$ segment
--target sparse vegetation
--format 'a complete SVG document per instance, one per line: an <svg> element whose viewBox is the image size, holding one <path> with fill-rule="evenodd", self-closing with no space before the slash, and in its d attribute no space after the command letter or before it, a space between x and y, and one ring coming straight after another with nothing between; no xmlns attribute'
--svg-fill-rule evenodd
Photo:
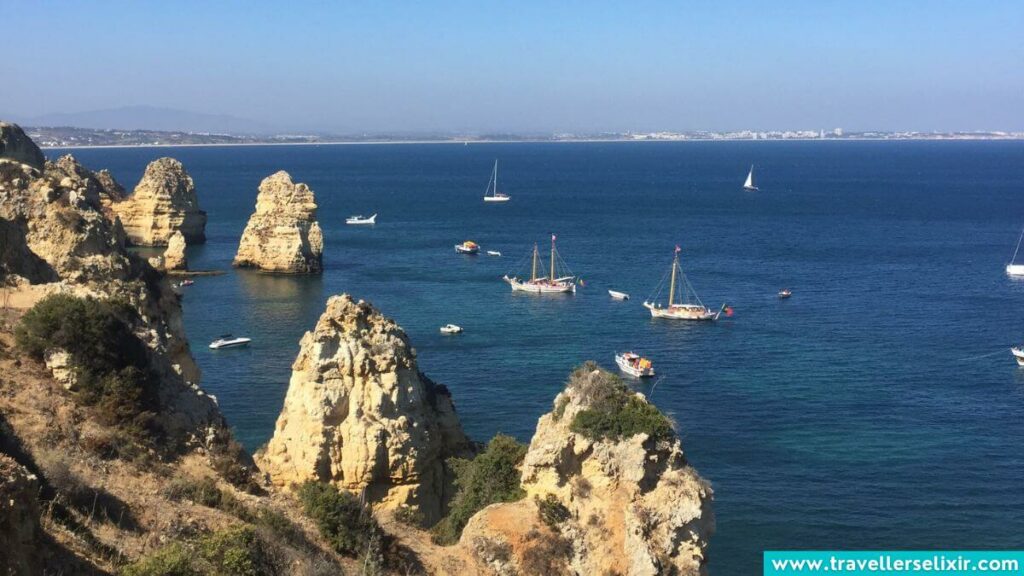
<svg viewBox="0 0 1024 576"><path fill-rule="evenodd" d="M569 561L572 557L573 551L571 543L561 535L533 530L527 534L527 544L521 555L521 567L524 574L535 574L549 576L559 576L572 573L569 567Z"/></svg>
<svg viewBox="0 0 1024 576"><path fill-rule="evenodd" d="M352 557L358 557L374 547L380 547L382 532L368 507L361 505L354 496L329 484L310 481L302 485L297 492L306 515L315 521L322 535L338 553Z"/></svg>
<svg viewBox="0 0 1024 576"><path fill-rule="evenodd" d="M575 370L568 384L573 387L587 408L576 413L570 425L570 430L596 440L608 439L617 440L643 433L656 440L669 440L674 434L670 420L654 406L630 391L620 378L599 368L591 362Z"/></svg>
<svg viewBox="0 0 1024 576"><path fill-rule="evenodd" d="M526 447L509 436L498 434L490 441L486 449L472 460L453 458L448 461L456 475L455 484L458 489L451 503L448 515L434 527L432 538L435 543L446 545L457 542L467 522L474 514L488 505L499 502L511 502L521 499L525 494L520 485L521 476L518 466L526 452Z"/></svg>
<svg viewBox="0 0 1024 576"><path fill-rule="evenodd" d="M213 533L189 543L174 542L128 566L121 573L125 576L256 576L287 573L275 565L267 551L267 545L259 538L251 527L240 527Z"/></svg>
<svg viewBox="0 0 1024 576"><path fill-rule="evenodd" d="M423 514L416 508L406 506L402 506L395 510L394 515L395 520L403 524L416 528L422 528L425 520Z"/></svg>
<svg viewBox="0 0 1024 576"><path fill-rule="evenodd" d="M43 360L50 350L64 350L69 354L76 376L75 399L83 405L94 407L94 415L100 423L118 426L136 442L147 444L161 435L154 417L160 408L155 379L148 371L146 347L132 331L136 316L132 308L123 302L56 294L42 299L22 317L15 331L18 347L37 360Z"/></svg>
<svg viewBox="0 0 1024 576"><path fill-rule="evenodd" d="M571 518L571 513L569 509L559 501L555 495L551 494L547 494L543 500L535 496L535 501L538 508L538 515L542 522L554 530L558 530L559 525Z"/></svg>

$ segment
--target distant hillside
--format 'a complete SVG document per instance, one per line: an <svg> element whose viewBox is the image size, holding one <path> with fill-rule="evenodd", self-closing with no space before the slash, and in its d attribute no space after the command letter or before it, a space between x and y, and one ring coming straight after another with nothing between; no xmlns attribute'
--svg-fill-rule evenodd
<svg viewBox="0 0 1024 576"><path fill-rule="evenodd" d="M116 108L70 113L54 113L25 119L23 124L32 126L71 127L97 129L173 131L217 133L224 134L267 134L275 131L270 126L253 120L227 115L209 114L176 109L147 106L128 106Z"/></svg>

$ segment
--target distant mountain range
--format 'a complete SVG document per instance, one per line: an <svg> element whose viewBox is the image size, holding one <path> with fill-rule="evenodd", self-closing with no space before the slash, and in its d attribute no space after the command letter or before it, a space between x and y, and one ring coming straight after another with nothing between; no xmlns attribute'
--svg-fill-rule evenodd
<svg viewBox="0 0 1024 576"><path fill-rule="evenodd" d="M268 125L254 120L227 115L202 113L177 109L148 106L126 106L124 107L69 113L54 113L21 119L20 123L27 126L66 127L97 129L172 131L225 134L270 134L275 132L274 128Z"/></svg>

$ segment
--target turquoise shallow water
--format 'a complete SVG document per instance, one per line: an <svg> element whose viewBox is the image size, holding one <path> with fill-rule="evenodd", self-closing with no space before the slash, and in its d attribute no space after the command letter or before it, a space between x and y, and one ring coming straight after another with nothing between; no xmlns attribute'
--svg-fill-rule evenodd
<svg viewBox="0 0 1024 576"><path fill-rule="evenodd" d="M784 548L1020 548L1024 543L1024 372L1015 366L1006 348L1024 339L1024 283L1011 281L1002 272L1024 220L1024 144L989 142L684 143L399 145L77 150L73 153L93 169L110 168L123 184L134 185L148 161L166 154L182 160L194 178L209 221L208 244L188 249L192 267L228 269L262 177L282 168L315 189L325 236L325 274L318 278L276 277L241 271L198 279L185 295L186 328L204 379L243 442L253 450L271 436L301 335L313 326L328 296L346 291L371 301L405 327L418 351L422 370L451 388L466 430L480 441L501 430L527 441L572 367L590 358L612 368L614 351L632 347L651 357L662 379L650 397L677 420L689 459L715 486L718 529L711 550L712 574L759 573L761 550ZM737 314L716 324L691 325L652 321L640 304L667 270L674 244L682 245L684 266L706 304L731 303ZM573 298L514 295L499 278L552 232L558 233L560 253L587 284ZM514 197L507 205L484 205L481 197L495 157L501 159L502 188ZM204 345L226 330L255 338L250 349L210 352ZM502 258L457 256L451 246L468 238L505 254ZM346 215L380 213L374 228L344 226ZM739 189L750 163L755 162L760 194ZM467 329L460 337L441 337L437 328L451 321ZM608 287L632 293L630 302L610 301ZM795 290L792 299L780 302L774 294L784 285Z"/></svg>

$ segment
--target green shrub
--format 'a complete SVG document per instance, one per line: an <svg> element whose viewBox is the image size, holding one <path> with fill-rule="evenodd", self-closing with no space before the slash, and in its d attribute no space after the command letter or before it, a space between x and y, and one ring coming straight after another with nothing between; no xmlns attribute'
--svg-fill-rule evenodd
<svg viewBox="0 0 1024 576"><path fill-rule="evenodd" d="M310 481L302 485L297 492L305 513L314 520L323 536L338 553L352 557L357 557L376 547L380 548L382 531L368 508L360 504L354 496L329 484Z"/></svg>
<svg viewBox="0 0 1024 576"><path fill-rule="evenodd" d="M130 306L122 302L57 294L44 298L23 315L15 330L16 342L21 349L40 361L50 349L62 349L68 351L77 376L77 389L75 397L81 404L96 407L95 414L102 424L121 426L133 439L143 441L159 434L154 417L160 408L156 380L148 371L146 347L131 329L138 318Z"/></svg>
<svg viewBox="0 0 1024 576"><path fill-rule="evenodd" d="M394 511L394 518L399 522L408 526L416 528L422 528L425 520L424 516L421 511L417 508L406 506L402 506Z"/></svg>
<svg viewBox="0 0 1024 576"><path fill-rule="evenodd" d="M188 543L175 542L161 548L123 569L120 573L125 576L257 576L277 574L281 571L276 567L267 551L267 544L262 541L251 527L241 527L228 529L210 534Z"/></svg>
<svg viewBox="0 0 1024 576"><path fill-rule="evenodd" d="M217 508L221 506L223 495L213 479L208 477L198 478L179 478L172 481L166 489L166 496L171 499L177 501L189 500L197 504L212 508Z"/></svg>
<svg viewBox="0 0 1024 576"><path fill-rule="evenodd" d="M538 515L542 522L551 528L557 530L559 525L571 518L571 513L569 509L559 501L555 495L551 494L547 494L543 500L535 496L535 501L538 508Z"/></svg>
<svg viewBox="0 0 1024 576"><path fill-rule="evenodd" d="M585 364L573 373L569 385L574 388L581 402L589 407L576 413L570 425L570 430L595 440L609 439L617 440L643 433L656 440L669 440L674 434L670 421L653 405L643 400L627 388L621 379L603 370Z"/></svg>
<svg viewBox="0 0 1024 576"><path fill-rule="evenodd" d="M457 542L467 522L476 512L493 503L517 501L526 494L520 486L521 475L518 466L526 452L526 447L509 436L498 434L490 441L486 449L472 460L453 458L448 461L455 473L455 484L457 491L451 502L448 515L434 527L432 538L435 543L447 545Z"/></svg>
<svg viewBox="0 0 1024 576"><path fill-rule="evenodd" d="M120 573L124 576L203 576L201 572L193 566L194 560L191 551L185 546L180 543L175 542L160 549L124 568Z"/></svg>

